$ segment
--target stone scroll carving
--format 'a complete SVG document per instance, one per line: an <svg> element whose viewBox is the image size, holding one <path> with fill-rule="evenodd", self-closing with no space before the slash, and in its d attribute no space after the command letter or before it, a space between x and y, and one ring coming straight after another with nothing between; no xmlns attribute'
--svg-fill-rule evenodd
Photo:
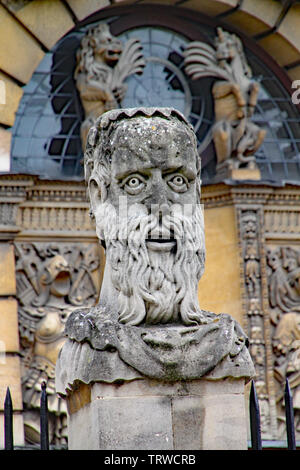
<svg viewBox="0 0 300 470"><path fill-rule="evenodd" d="M216 77L212 90L215 108L215 122L212 129L212 136L216 151L217 159L217 172L222 172L226 169L245 167L252 169L257 169L254 154L262 143L266 132L250 120L252 116L256 105L259 88L258 83L252 80L252 74L243 51L243 47L239 38L235 35L222 30L222 28L217 28L217 34L214 47L202 42L196 41L190 43L184 52L185 60L185 73L195 81L205 77Z"/></svg>
<svg viewBox="0 0 300 470"><path fill-rule="evenodd" d="M270 247L267 254L267 261L269 272L268 280L269 292L270 317L272 325L272 342L274 366L274 375L276 380L277 390L277 407L279 438L284 438L285 434L285 421L284 398L283 396L286 378L288 377L293 396L293 402L295 418L296 439L300 439L300 250L295 247L280 246L280 247Z"/></svg>
<svg viewBox="0 0 300 470"><path fill-rule="evenodd" d="M85 157L85 173L92 212L95 218L97 235L106 251L106 263L99 304L95 307L75 310L67 319L65 332L68 338L61 351L56 368L56 388L64 396L78 380L87 384L96 381L112 382L139 379L146 377L165 381L190 380L205 376L211 379L226 377L252 377L254 370L247 346L247 338L239 324L228 314L217 315L201 309L198 303L198 282L204 270L205 252L203 217L200 201L200 160L198 156L195 133L182 114L172 108L133 108L108 111L99 118L89 132Z"/></svg>
<svg viewBox="0 0 300 470"><path fill-rule="evenodd" d="M123 45L121 41L112 35L107 24L102 23L96 26L90 27L81 42L80 48L77 52L77 65L74 74L74 76L84 110L85 118L81 126L81 137L83 149L85 148L87 134L90 128L98 116L111 109L118 108L126 93L127 87L125 82L128 77L133 74L142 74L145 64L140 43L137 39L130 39Z"/></svg>
<svg viewBox="0 0 300 470"><path fill-rule="evenodd" d="M25 436L27 441L32 444L39 443L39 413L41 385L44 380L47 385L49 416L49 435L50 443L59 446L65 445L67 441L66 414L66 407L64 401L55 394L55 363L60 350L65 340L63 333L66 320L69 314L80 305L94 305L98 296L98 289L92 274L99 268L99 256L98 247L94 245L86 246L77 244L55 243L44 243L40 242L32 243L19 242L15 244L16 256L16 269L19 327L22 361L22 386L24 409Z"/></svg>

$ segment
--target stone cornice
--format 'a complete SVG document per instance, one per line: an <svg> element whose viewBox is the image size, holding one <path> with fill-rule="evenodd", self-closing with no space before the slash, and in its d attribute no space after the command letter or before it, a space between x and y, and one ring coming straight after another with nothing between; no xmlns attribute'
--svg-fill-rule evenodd
<svg viewBox="0 0 300 470"><path fill-rule="evenodd" d="M249 204L270 205L274 204L278 205L287 206L294 205L300 208L300 186L288 185L281 187L277 187L259 184L255 185L246 184L230 185L223 183L214 184L202 187L201 201L207 208L220 206L224 205Z"/></svg>

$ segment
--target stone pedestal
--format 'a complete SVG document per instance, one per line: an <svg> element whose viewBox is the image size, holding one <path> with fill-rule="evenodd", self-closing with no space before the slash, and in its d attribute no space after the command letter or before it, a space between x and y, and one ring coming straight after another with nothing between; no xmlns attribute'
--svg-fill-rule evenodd
<svg viewBox="0 0 300 470"><path fill-rule="evenodd" d="M255 164L251 167L239 168L234 168L229 165L223 165L219 168L217 168L217 173L214 180L215 182L219 182L225 179L240 180L240 181L247 180L253 180L257 181L261 179L261 173L259 169Z"/></svg>
<svg viewBox="0 0 300 470"><path fill-rule="evenodd" d="M97 383L90 385L82 384L67 397L69 415L68 430L70 450L81 449L108 450L247 450L247 432L244 393L245 379L228 378L220 380L208 380L204 378L200 380L170 383L144 379L119 384Z"/></svg>

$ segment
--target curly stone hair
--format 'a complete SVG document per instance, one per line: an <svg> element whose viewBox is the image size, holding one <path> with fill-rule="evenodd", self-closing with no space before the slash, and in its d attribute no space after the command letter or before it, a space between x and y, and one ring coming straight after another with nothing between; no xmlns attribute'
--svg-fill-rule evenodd
<svg viewBox="0 0 300 470"><path fill-rule="evenodd" d="M111 157L113 150L111 142L112 136L120 122L141 117L147 118L152 117L159 117L174 122L178 122L182 124L190 135L192 140L195 153L197 154L197 142L193 127L179 111L173 108L142 107L137 108L117 109L111 110L105 113L98 118L95 123L90 129L88 134L84 159L84 167L85 179L88 185L91 179L97 179L101 187L103 185L107 187L110 183L110 171ZM199 157L197 160L197 168L198 174L200 177L201 165L201 161Z"/></svg>

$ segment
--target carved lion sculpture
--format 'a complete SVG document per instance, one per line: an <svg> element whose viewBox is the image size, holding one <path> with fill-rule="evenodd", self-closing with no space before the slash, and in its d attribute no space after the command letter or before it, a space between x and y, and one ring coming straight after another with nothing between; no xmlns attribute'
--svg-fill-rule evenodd
<svg viewBox="0 0 300 470"><path fill-rule="evenodd" d="M98 116L111 109L118 108L127 90L127 86L124 82L126 78L135 73L139 74L142 73L145 63L142 53L142 49L139 41L135 39L131 39L126 42L124 47L121 41L112 35L107 24L102 23L89 29L81 41L81 45L77 53L77 66L74 73L77 88L80 94L82 104L85 114L85 119L81 126L81 137L83 149L85 149L86 138L89 130Z"/></svg>

